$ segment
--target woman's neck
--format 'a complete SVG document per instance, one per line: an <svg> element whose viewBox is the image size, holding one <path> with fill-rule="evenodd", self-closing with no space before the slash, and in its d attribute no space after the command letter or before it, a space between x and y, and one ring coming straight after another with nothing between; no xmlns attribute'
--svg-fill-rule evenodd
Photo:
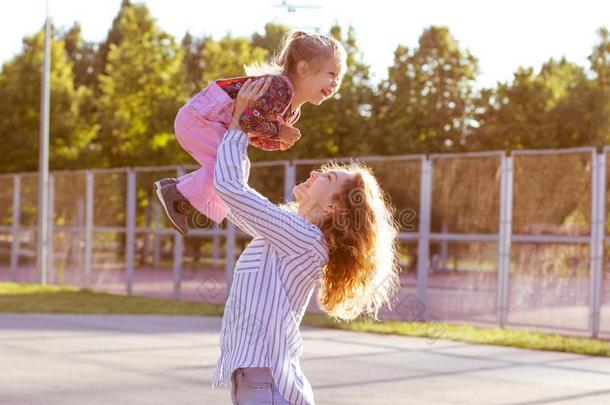
<svg viewBox="0 0 610 405"><path fill-rule="evenodd" d="M320 220L320 215L318 214L320 213L315 210L304 207L299 206L296 214L302 217L311 223L317 226Z"/></svg>

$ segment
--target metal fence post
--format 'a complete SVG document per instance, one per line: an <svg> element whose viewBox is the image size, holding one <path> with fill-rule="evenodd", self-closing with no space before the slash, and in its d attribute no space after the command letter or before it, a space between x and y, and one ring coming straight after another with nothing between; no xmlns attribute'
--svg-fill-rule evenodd
<svg viewBox="0 0 610 405"><path fill-rule="evenodd" d="M508 300L511 246L512 238L512 210L513 188L513 158L510 156L502 156L501 161L500 200L500 211L498 243L497 272L497 303L498 321L499 327L503 328L506 326L508 311Z"/></svg>
<svg viewBox="0 0 610 405"><path fill-rule="evenodd" d="M180 233L176 232L174 234L174 249L173 268L174 284L173 293L175 301L180 299L182 278L183 262L183 248L184 242L183 237ZM185 172L183 167L177 167L177 178L184 176Z"/></svg>
<svg viewBox="0 0 610 405"><path fill-rule="evenodd" d="M153 204L153 219L154 223L153 244L153 266L156 270L160 265L160 249L161 245L160 240L159 230L161 218L160 211L160 204Z"/></svg>
<svg viewBox="0 0 610 405"><path fill-rule="evenodd" d="M596 297L595 306L596 311L595 324L595 333L594 337L597 338L601 325L601 308L603 289L605 255L606 215L607 203L606 205L607 166L606 155L604 153L598 156L598 182L599 186L598 225L598 233L597 238L598 244L597 269Z"/></svg>
<svg viewBox="0 0 610 405"><path fill-rule="evenodd" d="M85 174L86 178L86 189L85 212L85 257L84 261L85 279L85 285L89 285L91 281L92 265L93 240L94 212L94 176L92 170L87 170Z"/></svg>
<svg viewBox="0 0 610 405"><path fill-rule="evenodd" d="M599 333L600 325L600 310L603 278L602 276L603 268L605 224L606 158L605 153L598 155L593 151L591 168L592 166L591 221L590 270L589 317L589 327L591 338L597 338Z"/></svg>
<svg viewBox="0 0 610 405"><path fill-rule="evenodd" d="M182 278L183 258L183 236L177 232L176 232L174 236L174 249L173 266L174 282L173 295L175 300L180 300Z"/></svg>
<svg viewBox="0 0 610 405"><path fill-rule="evenodd" d="M296 165L292 162L285 162L285 166L284 189L284 201L288 202L293 200L293 195L292 191L295 185L296 179Z"/></svg>
<svg viewBox="0 0 610 405"><path fill-rule="evenodd" d="M220 264L220 248L221 244L220 235L217 233L215 233L212 238L212 260L213 266L218 267ZM219 224L215 223L214 222L213 227L214 231L219 232L220 228Z"/></svg>
<svg viewBox="0 0 610 405"><path fill-rule="evenodd" d="M134 259L135 237L135 225L136 203L136 172L130 168L127 171L127 197L126 206L126 246L125 250L126 270L126 286L127 294L131 295L132 291L134 272Z"/></svg>
<svg viewBox="0 0 610 405"><path fill-rule="evenodd" d="M444 271L448 270L447 266L448 258L449 242L446 238L440 241L440 256L438 261L436 265L436 270L440 270ZM443 219L442 228L442 233L446 235L449 231L447 222Z"/></svg>
<svg viewBox="0 0 610 405"><path fill-rule="evenodd" d="M422 158L421 178L420 201L419 236L418 241L417 274L417 284L418 298L425 309L426 301L428 278L428 268L429 254L431 210L432 182L432 161L427 158Z"/></svg>
<svg viewBox="0 0 610 405"><path fill-rule="evenodd" d="M47 227L48 237L47 267L49 283L55 283L54 262L54 255L55 257L53 240L54 230L54 211L55 203L54 205L55 195L55 177L52 173L49 174L48 193L48 218L47 216L48 223Z"/></svg>
<svg viewBox="0 0 610 405"><path fill-rule="evenodd" d="M84 252L85 246L83 242L85 238L84 234L85 226L84 228L85 220L85 203L83 197L79 196L77 201L76 212L76 225L78 232L73 234L72 244L76 247L73 250L73 260L76 264L76 268L80 269L84 267Z"/></svg>
<svg viewBox="0 0 610 405"><path fill-rule="evenodd" d="M21 203L21 177L18 175L13 175L13 207L12 230L11 228L12 236L10 267L10 277L11 281L16 281L19 261L20 237L20 225Z"/></svg>

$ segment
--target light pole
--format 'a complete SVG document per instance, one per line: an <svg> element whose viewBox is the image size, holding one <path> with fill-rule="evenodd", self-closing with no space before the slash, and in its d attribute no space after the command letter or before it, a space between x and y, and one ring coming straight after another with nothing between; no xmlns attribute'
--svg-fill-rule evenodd
<svg viewBox="0 0 610 405"><path fill-rule="evenodd" d="M49 117L50 95L50 30L51 26L49 16L48 0L46 0L46 8L44 50L41 79L42 83L41 88L40 120L39 181L38 229L37 244L37 263L38 277L40 284L46 285L48 282L48 247L49 243L48 226L49 168L48 170L49 152Z"/></svg>

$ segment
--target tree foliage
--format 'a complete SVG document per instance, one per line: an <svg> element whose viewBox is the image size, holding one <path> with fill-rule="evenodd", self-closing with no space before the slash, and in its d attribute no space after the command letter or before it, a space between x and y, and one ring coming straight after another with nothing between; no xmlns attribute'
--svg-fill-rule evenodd
<svg viewBox="0 0 610 405"><path fill-rule="evenodd" d="M347 156L445 152L468 150L506 150L530 148L555 148L590 145L598 147L610 144L610 36L607 28L601 27L589 58L590 66L582 67L564 59L550 59L539 68L519 66L510 82L498 83L494 87L477 90L478 59L453 37L447 27L431 26L424 30L415 46L408 46L396 38L397 47L386 79L376 84L371 79L365 57L359 49L355 27L343 28L337 25L328 32L343 43L348 53L348 69L338 93L320 106L304 105L298 126L304 136L287 152L268 152L252 149L252 158L266 160ZM279 50L281 39L288 27L273 23L265 24L264 31L247 37L226 35L219 39L187 33L180 41L161 29L145 5L123 0L106 38L99 43L86 42L82 37L80 24L75 24L65 32L53 31L52 40L51 129L51 167L55 169L81 167L170 164L192 162L191 158L179 147L173 134L173 122L178 108L213 79L244 75L243 66L271 56ZM43 35L39 32L24 38L22 51L1 67L0 82L0 171L31 171L37 169L40 93Z"/></svg>

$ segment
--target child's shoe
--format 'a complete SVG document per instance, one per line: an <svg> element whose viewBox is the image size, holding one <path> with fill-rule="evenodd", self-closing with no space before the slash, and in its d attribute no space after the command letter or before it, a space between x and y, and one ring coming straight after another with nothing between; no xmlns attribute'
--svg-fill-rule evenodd
<svg viewBox="0 0 610 405"><path fill-rule="evenodd" d="M164 179L154 183L155 194L162 208L164 213L172 227L185 236L189 233L188 217L193 215L197 211L185 197L181 194L177 188L177 183L175 179Z"/></svg>
<svg viewBox="0 0 610 405"><path fill-rule="evenodd" d="M171 184L175 184L177 183L177 179L175 178L164 178L154 183L155 191L166 185Z"/></svg>

